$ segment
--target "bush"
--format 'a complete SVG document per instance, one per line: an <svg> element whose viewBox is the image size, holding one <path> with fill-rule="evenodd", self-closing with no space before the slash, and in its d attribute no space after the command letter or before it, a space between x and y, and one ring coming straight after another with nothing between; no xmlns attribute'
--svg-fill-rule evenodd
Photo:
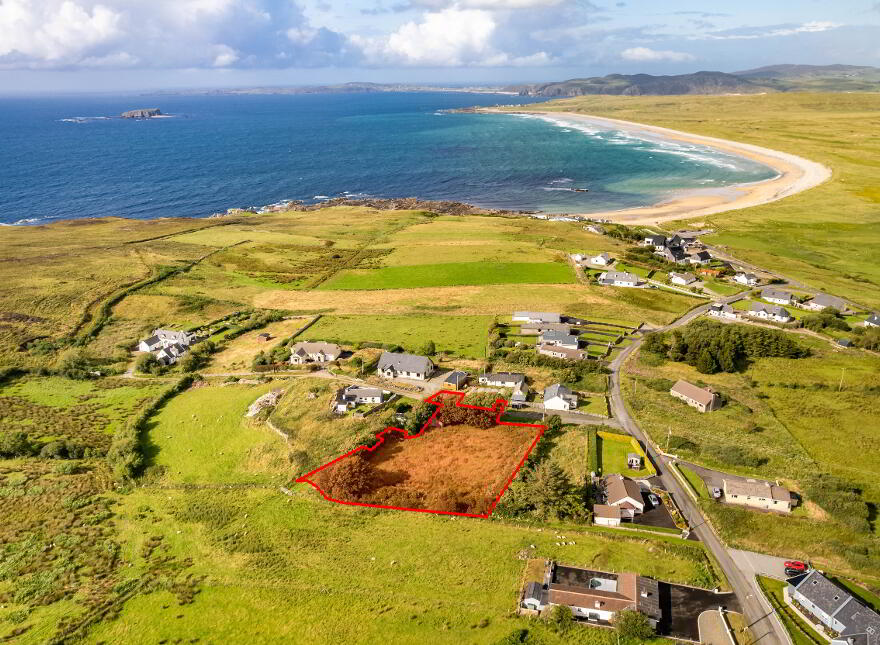
<svg viewBox="0 0 880 645"><path fill-rule="evenodd" d="M754 455L754 454L739 446L726 445L716 449L715 454L720 461L734 465L754 468L760 466L765 460Z"/></svg>
<svg viewBox="0 0 880 645"><path fill-rule="evenodd" d="M627 609L619 612L615 615L612 621L616 632L621 638L630 639L636 642L643 642L654 636L654 631L647 616L635 610Z"/></svg>
<svg viewBox="0 0 880 645"><path fill-rule="evenodd" d="M135 366L135 370L140 373L149 374L157 374L162 370L162 366L154 354L148 353L140 356L137 360Z"/></svg>
<svg viewBox="0 0 880 645"><path fill-rule="evenodd" d="M36 451L36 447L32 445L26 433L21 431L7 432L0 433L0 457L8 458L32 456Z"/></svg>
<svg viewBox="0 0 880 645"><path fill-rule="evenodd" d="M554 605L551 610L549 618L549 622L552 627L557 633L564 634L568 633L574 625L574 618L572 610L568 605Z"/></svg>
<svg viewBox="0 0 880 645"><path fill-rule="evenodd" d="M838 521L853 530L864 533L870 533L869 508L862 498L862 491L854 486L835 476L828 474L818 474L805 480L805 492L808 498L814 502Z"/></svg>
<svg viewBox="0 0 880 645"><path fill-rule="evenodd" d="M338 499L348 499L357 498L371 491L373 486L374 472L373 466L359 454L355 454L335 465L330 471L326 481L329 494Z"/></svg>

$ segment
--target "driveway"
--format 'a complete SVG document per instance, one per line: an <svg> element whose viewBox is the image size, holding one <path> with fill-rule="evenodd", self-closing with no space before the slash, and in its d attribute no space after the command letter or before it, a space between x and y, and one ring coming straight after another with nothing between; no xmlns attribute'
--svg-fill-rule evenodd
<svg viewBox="0 0 880 645"><path fill-rule="evenodd" d="M712 610L706 611L699 616L699 624L700 642L705 645L731 645L730 635L720 612Z"/></svg>
<svg viewBox="0 0 880 645"><path fill-rule="evenodd" d="M668 510L662 502L657 506L652 506L647 499L647 494L643 492L642 494L645 504L645 508L644 512L633 519L633 524L638 525L669 528L673 529L677 528Z"/></svg>
<svg viewBox="0 0 880 645"><path fill-rule="evenodd" d="M719 606L724 606L726 610L740 612L740 605L734 593L717 593L707 590L661 582L659 586L660 602L663 618L658 627L659 633L676 638L680 638L700 642L699 617L705 611L717 610Z"/></svg>
<svg viewBox="0 0 880 645"><path fill-rule="evenodd" d="M729 549L729 554L742 570L751 572L752 576L758 575L771 577L785 580L788 576L785 575L784 566L785 558L747 551L734 549Z"/></svg>

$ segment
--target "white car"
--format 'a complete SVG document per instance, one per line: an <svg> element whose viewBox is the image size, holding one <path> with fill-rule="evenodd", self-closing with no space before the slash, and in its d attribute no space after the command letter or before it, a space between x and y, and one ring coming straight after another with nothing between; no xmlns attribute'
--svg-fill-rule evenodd
<svg viewBox="0 0 880 645"><path fill-rule="evenodd" d="M652 507L659 507L660 505L660 501L658 497L654 494L652 493L648 495L648 499Z"/></svg>
<svg viewBox="0 0 880 645"><path fill-rule="evenodd" d="M715 486L712 490L712 495L714 499L720 499L722 495L722 492L720 488L716 487Z"/></svg>

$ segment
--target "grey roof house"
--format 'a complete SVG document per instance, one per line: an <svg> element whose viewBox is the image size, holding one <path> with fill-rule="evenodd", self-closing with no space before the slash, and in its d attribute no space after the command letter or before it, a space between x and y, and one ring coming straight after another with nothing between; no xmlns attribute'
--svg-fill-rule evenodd
<svg viewBox="0 0 880 645"><path fill-rule="evenodd" d="M545 345L556 345L571 349L578 349L579 345L577 336L567 333L559 331L551 331L545 331L540 337L540 342Z"/></svg>
<svg viewBox="0 0 880 645"><path fill-rule="evenodd" d="M777 322L790 322L793 318L790 313L783 307L775 305L769 305L758 302L752 302L749 307L748 314L754 317L770 320Z"/></svg>
<svg viewBox="0 0 880 645"><path fill-rule="evenodd" d="M764 288L761 293L761 298L769 302L782 305L789 305L793 302L793 297L791 293L773 288Z"/></svg>
<svg viewBox="0 0 880 645"><path fill-rule="evenodd" d="M831 641L832 645L880 645L880 615L860 602L848 591L833 582L816 570L812 570L807 573L789 579L786 589L788 598L805 609L836 635Z"/></svg>
<svg viewBox="0 0 880 645"><path fill-rule="evenodd" d="M537 323L541 322L546 323L561 323L561 314L550 312L518 311L514 311L512 318L514 322L530 322Z"/></svg>
<svg viewBox="0 0 880 645"><path fill-rule="evenodd" d="M841 312L846 310L846 304L844 300L835 296L819 293L811 299L804 303L803 307L810 310L817 311L821 311L827 308L834 308Z"/></svg>
<svg viewBox="0 0 880 645"><path fill-rule="evenodd" d="M422 356L404 353L394 353L385 351L381 356L377 366L377 373L381 376L388 378L408 378L418 380L426 380L434 370L434 365L430 358Z"/></svg>

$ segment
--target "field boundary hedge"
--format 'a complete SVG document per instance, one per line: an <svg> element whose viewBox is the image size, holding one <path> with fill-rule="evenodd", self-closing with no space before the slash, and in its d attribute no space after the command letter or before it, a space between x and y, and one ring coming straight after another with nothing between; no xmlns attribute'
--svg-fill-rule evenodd
<svg viewBox="0 0 880 645"><path fill-rule="evenodd" d="M133 419L120 431L115 435L106 457L116 479L120 481L129 481L137 477L144 465L143 436L149 418L163 406L170 398L187 389L198 377L193 374L188 374L161 392Z"/></svg>

